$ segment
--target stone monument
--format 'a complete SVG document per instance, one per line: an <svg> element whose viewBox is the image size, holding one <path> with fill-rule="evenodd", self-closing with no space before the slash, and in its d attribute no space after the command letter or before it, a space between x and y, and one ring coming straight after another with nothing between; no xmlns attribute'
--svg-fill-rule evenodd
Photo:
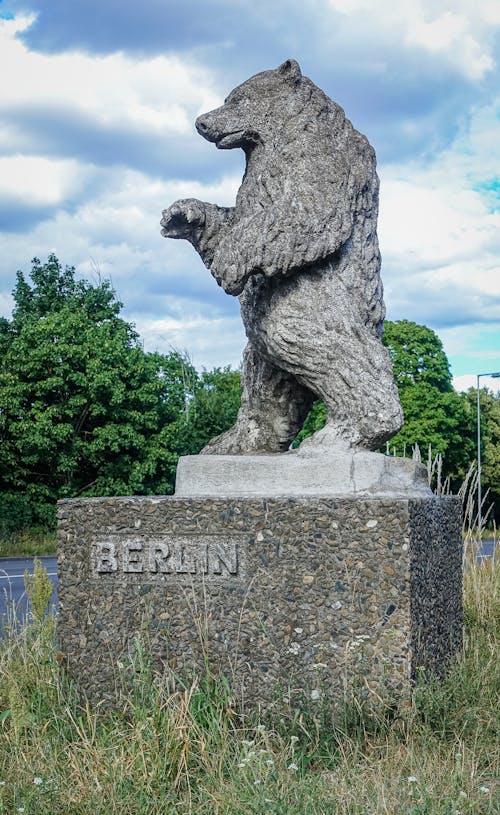
<svg viewBox="0 0 500 815"><path fill-rule="evenodd" d="M289 60L276 69L257 74L231 92L222 107L197 118L197 131L220 149L242 148L246 157L245 176L232 209L192 199L177 201L162 213L162 235L189 240L226 293L239 297L248 342L243 359L241 408L234 428L212 440L200 454L179 461L175 496L62 500L59 509L59 637L70 671L93 697L114 700L121 666L145 627L156 663L180 677L207 669L228 678L242 703L259 704L336 701L349 685L363 693L406 695L419 668L441 673L461 643L461 512L458 498L432 496L422 465L374 452L400 428L403 420L389 355L381 343L384 312L377 233L378 184L374 151L335 104ZM294 451L289 449L315 398L324 399L328 413L327 425Z"/></svg>
<svg viewBox="0 0 500 815"><path fill-rule="evenodd" d="M234 208L225 208L191 199L177 201L162 213L163 236L189 239L218 282L229 294L238 295L248 343L243 360L241 409L235 427L210 443L204 452L234 454L288 451L315 398L323 398L328 410L328 426L313 443L376 449L400 429L403 418L388 352L380 342L384 316L377 235L378 189L374 152L366 138L352 128L342 109L301 73L298 63L290 59L277 69L256 75L231 92L222 107L196 119L197 132L222 149L243 148L247 166Z"/></svg>

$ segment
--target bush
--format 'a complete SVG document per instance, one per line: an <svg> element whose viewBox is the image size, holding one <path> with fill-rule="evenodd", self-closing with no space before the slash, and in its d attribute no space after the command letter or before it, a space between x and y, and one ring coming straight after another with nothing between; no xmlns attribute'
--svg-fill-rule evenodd
<svg viewBox="0 0 500 815"><path fill-rule="evenodd" d="M7 493L0 493L0 537L6 537L15 532L29 528L33 523L33 511L31 503L27 496L23 494Z"/></svg>

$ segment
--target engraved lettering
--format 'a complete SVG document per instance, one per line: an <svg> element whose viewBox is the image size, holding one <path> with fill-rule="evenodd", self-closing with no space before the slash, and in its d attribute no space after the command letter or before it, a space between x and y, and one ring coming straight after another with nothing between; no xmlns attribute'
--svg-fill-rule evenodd
<svg viewBox="0 0 500 815"><path fill-rule="evenodd" d="M209 566L208 545L205 544L198 553L198 563L200 568L199 571L205 575L208 574Z"/></svg>
<svg viewBox="0 0 500 815"><path fill-rule="evenodd" d="M116 556L115 545L113 542L100 542L96 544L96 571L99 573L103 573L116 572L118 568L118 564Z"/></svg>
<svg viewBox="0 0 500 815"><path fill-rule="evenodd" d="M186 552L186 548L184 545L180 545L176 550L174 557L175 567L176 574L185 574L187 573L196 574L196 564L192 552Z"/></svg>
<svg viewBox="0 0 500 815"><path fill-rule="evenodd" d="M199 548L182 544L178 544L174 552L175 572L178 574L207 574L208 570L208 559L207 546L203 545Z"/></svg>
<svg viewBox="0 0 500 815"><path fill-rule="evenodd" d="M210 570L213 574L222 575L225 569L228 574L233 575L238 574L238 552L236 543L215 543L210 549L209 554Z"/></svg>
<svg viewBox="0 0 500 815"><path fill-rule="evenodd" d="M135 541L131 541L124 544L123 549L123 571L133 573L142 573L144 565L143 560L143 546L142 542Z"/></svg>
<svg viewBox="0 0 500 815"><path fill-rule="evenodd" d="M173 572L172 566L169 562L171 556L169 544L158 542L151 545L149 556L149 570L153 573L159 572L163 574Z"/></svg>
<svg viewBox="0 0 500 815"><path fill-rule="evenodd" d="M212 578L233 578L239 575L242 567L237 541L225 539L221 540L209 535L189 536L171 534L152 539L111 535L112 540L97 541L94 545L93 563L96 574L147 574L182 581L191 580L193 576Z"/></svg>

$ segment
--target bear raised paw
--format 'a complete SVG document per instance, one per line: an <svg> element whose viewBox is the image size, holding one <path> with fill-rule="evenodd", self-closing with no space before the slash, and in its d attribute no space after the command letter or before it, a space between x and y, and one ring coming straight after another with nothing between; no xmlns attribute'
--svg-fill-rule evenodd
<svg viewBox="0 0 500 815"><path fill-rule="evenodd" d="M376 449L399 430L404 421L388 353L380 341L385 316L377 235L378 189L375 155L366 138L354 129L341 108L302 74L298 63L290 59L277 69L258 73L232 91L221 107L196 119L197 132L221 149L242 148L246 157L246 169L234 207L226 208L192 199L177 201L164 211L161 223L163 236L188 239L225 292L239 297L248 343L243 358L241 406L235 426L209 443L203 452L237 454L287 451L316 397L324 400L328 413L327 426L302 444Z"/></svg>

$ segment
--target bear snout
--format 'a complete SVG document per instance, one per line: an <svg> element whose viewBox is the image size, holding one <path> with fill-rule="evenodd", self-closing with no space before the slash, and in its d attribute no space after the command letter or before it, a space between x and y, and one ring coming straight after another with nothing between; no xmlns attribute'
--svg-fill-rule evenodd
<svg viewBox="0 0 500 815"><path fill-rule="evenodd" d="M203 114L197 118L195 122L195 126L199 134L209 141L216 141L216 134L213 127L210 122L209 114Z"/></svg>
<svg viewBox="0 0 500 815"><path fill-rule="evenodd" d="M202 135L204 135L206 131L207 133L208 127L208 126L203 116L201 116L197 118L195 122L195 126L198 132Z"/></svg>

